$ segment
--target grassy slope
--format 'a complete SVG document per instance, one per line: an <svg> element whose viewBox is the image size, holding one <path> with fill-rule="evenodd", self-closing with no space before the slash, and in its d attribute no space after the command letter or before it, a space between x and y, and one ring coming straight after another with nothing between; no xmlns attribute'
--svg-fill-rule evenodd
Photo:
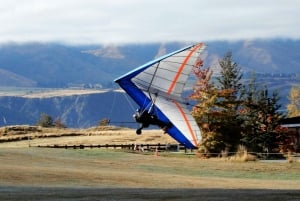
<svg viewBox="0 0 300 201"><path fill-rule="evenodd" d="M199 159L193 155L185 155L181 153L161 153L157 156L150 152L146 153L134 152L132 153L109 149L51 149L32 147L28 148L28 140L18 142L8 142L0 144L0 200L99 200L99 198L106 200L197 200L246 200L295 200L300 199L300 162L290 163L286 162L278 163L250 162L245 163L228 161L220 159ZM139 143L167 140L171 140L167 135L163 135L160 131L147 131L143 136L136 136L133 130L101 130L93 128L88 131L84 129L84 135L57 137L36 137L29 141L33 145L58 144L91 143L118 142ZM60 131L47 131L40 135L45 135L45 133L57 135Z"/></svg>
<svg viewBox="0 0 300 201"><path fill-rule="evenodd" d="M193 156L170 154L162 153L157 157L152 154L138 154L102 149L94 149L76 150L33 148L1 148L0 151L0 179L0 184L5 185L23 185L44 186L99 187L170 188L225 188L266 189L300 189L300 163L273 163L251 162L245 163L220 160L201 160Z"/></svg>

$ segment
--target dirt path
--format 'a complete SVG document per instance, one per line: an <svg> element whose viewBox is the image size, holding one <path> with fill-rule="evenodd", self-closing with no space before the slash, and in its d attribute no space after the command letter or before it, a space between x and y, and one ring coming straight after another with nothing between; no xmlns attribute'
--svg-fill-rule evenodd
<svg viewBox="0 0 300 201"><path fill-rule="evenodd" d="M184 200L195 201L214 201L218 200L227 201L249 201L253 200L258 201L296 201L300 200L300 192L295 190L273 190L251 189L155 189L133 188L57 188L49 187L45 188L33 187L0 187L0 199L4 201L15 201L19 200L26 201L62 201L66 200L79 201L90 201L113 200L144 201L149 200L154 201L158 201L162 200L167 201L180 201Z"/></svg>

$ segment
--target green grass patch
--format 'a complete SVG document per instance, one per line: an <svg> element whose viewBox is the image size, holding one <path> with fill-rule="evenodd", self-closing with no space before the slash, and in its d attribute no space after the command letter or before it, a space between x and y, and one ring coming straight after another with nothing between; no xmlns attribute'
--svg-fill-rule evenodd
<svg viewBox="0 0 300 201"><path fill-rule="evenodd" d="M95 166L95 169L102 167L109 167L111 163L111 169L118 171L125 167L134 172L141 172L146 174L153 173L165 174L172 176L177 175L181 176L202 177L236 178L243 179L279 180L287 180L300 181L300 163L298 162L291 163L285 162L281 162L267 163L258 161L254 162L246 162L226 161L222 159L200 159L193 155L186 155L183 153L159 153L159 156L155 156L153 152L150 152L141 154L136 152L132 153L120 150L106 149L60 149L38 148L23 148L1 149L0 147L0 157L4 160L8 160L13 159L13 155L19 155L20 159L23 156L32 159L32 164L37 164L41 161L42 164L38 165L42 167L51 167L56 165L59 167L67 166L66 167L72 166L72 164L76 164L80 167L85 167L85 164ZM55 160L57 164L53 163Z"/></svg>

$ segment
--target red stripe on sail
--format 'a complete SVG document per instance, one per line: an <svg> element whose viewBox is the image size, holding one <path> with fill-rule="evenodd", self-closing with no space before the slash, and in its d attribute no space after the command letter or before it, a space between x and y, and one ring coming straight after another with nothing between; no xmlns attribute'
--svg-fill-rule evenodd
<svg viewBox="0 0 300 201"><path fill-rule="evenodd" d="M179 77L188 61L194 52L204 44L201 43L196 45L191 49L191 50L187 56L185 58L183 62L180 66L170 86L167 93L170 94L173 90L177 81L178 81Z"/></svg>
<svg viewBox="0 0 300 201"><path fill-rule="evenodd" d="M194 143L192 143L196 146L198 146L198 143L195 133L192 128L189 121L188 121L187 117L184 112L182 108L179 104L178 102L174 101L173 101L180 112L180 113L184 119L185 122L187 127L188 127L190 133L192 137Z"/></svg>

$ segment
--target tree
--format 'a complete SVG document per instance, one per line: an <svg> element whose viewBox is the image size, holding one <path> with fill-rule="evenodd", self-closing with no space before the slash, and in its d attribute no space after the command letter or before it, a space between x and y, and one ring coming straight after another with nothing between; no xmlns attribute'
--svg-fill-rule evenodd
<svg viewBox="0 0 300 201"><path fill-rule="evenodd" d="M290 102L287 106L288 113L288 117L293 117L300 116L300 86L293 86L290 91L289 97L287 98L291 101Z"/></svg>
<svg viewBox="0 0 300 201"><path fill-rule="evenodd" d="M197 101L194 108L193 109L192 114L200 126L205 123L209 123L208 116L210 112L210 110L214 105L216 98L216 92L214 87L210 82L212 71L208 68L204 68L201 66L197 68L194 68L194 73L197 79L197 81L194 87L193 88L193 92L190 98Z"/></svg>
<svg viewBox="0 0 300 201"><path fill-rule="evenodd" d="M267 87L265 89L260 91L260 95L258 101L259 110L258 113L258 124L259 128L258 131L261 151L270 152L279 152L279 146L280 142L287 136L284 135L285 133L280 132L280 119L281 121L283 115L277 110L279 110L281 106L278 102L280 98L278 93L277 91L273 91L272 96L267 95L269 94Z"/></svg>
<svg viewBox="0 0 300 201"><path fill-rule="evenodd" d="M218 115L214 115L214 123L217 128L216 132L219 133L224 144L224 148L229 151L235 151L240 143L241 133L241 129L240 127L241 121L239 113L241 109L241 105L243 96L243 86L241 82L242 76L241 69L236 62L233 61L231 52L227 52L224 56L219 62L221 69L221 76L217 78L218 84L218 90L217 99L215 105L215 111Z"/></svg>
<svg viewBox="0 0 300 201"><path fill-rule="evenodd" d="M62 121L60 118L56 118L53 124L54 127L59 128L67 128L67 127Z"/></svg>
<svg viewBox="0 0 300 201"><path fill-rule="evenodd" d="M232 55L229 51L220 62L219 60L219 64L221 68L221 76L217 79L218 83L218 87L214 86L210 81L212 73L209 68L205 69L199 68L194 71L197 78L197 82L194 88L194 91L191 97L197 101L192 113L201 128L202 134L202 141L200 144L206 152L220 152L225 149L232 151L236 148L240 141L240 122L238 114L239 106L241 102L242 90L242 86L241 82L242 74L240 73L240 69L236 63L232 61Z"/></svg>
<svg viewBox="0 0 300 201"><path fill-rule="evenodd" d="M110 120L108 118L104 118L100 120L98 124L100 126L108 126L110 122Z"/></svg>
<svg viewBox="0 0 300 201"><path fill-rule="evenodd" d="M219 153L224 150L229 151L236 151L237 147L241 144L245 145L250 151L259 152L278 152L281 146L286 139L286 131L280 127L280 121L283 116L278 110L282 106L278 103L280 98L277 90L270 93L267 87L261 88L256 84L255 76L254 74L247 85L241 83L242 74L237 63L233 62L231 53L229 51L219 63L221 68L221 76L216 79L219 82L215 86L211 81L212 73L209 68L198 67L194 72L197 78L197 82L195 86L191 98L198 102L193 108L192 114L195 118L201 130L202 138L199 148L205 152L215 153Z"/></svg>
<svg viewBox="0 0 300 201"><path fill-rule="evenodd" d="M206 153L213 153L221 149L222 145L219 140L218 135L215 131L216 130L211 123L211 117L217 96L217 91L215 87L210 83L212 72L209 68L204 68L201 61L199 65L194 67L194 73L197 79L195 86L193 88L193 92L190 98L196 101L196 103L193 108L192 113L198 124L201 130L201 135L202 139L200 143L199 151Z"/></svg>
<svg viewBox="0 0 300 201"><path fill-rule="evenodd" d="M53 121L52 117L46 114L47 113L42 113L39 120L38 120L37 124L38 126L47 127L52 127L53 125Z"/></svg>
<svg viewBox="0 0 300 201"><path fill-rule="evenodd" d="M242 130L241 133L242 136L241 141L247 148L249 151L253 151L254 152L258 150L259 150L259 127L258 114L260 110L260 108L258 104L258 94L259 96L258 86L256 82L255 74L253 73L248 84L245 88L244 90L245 94L243 105L244 106L243 111L241 114L243 119L243 123L241 125Z"/></svg>
<svg viewBox="0 0 300 201"><path fill-rule="evenodd" d="M245 110L243 117L244 119L242 126L242 137L241 142L246 146L248 150L255 152L279 152L279 148L281 143L285 141L286 135L286 131L280 127L280 121L283 115L278 111L282 105L278 104L280 98L278 91L273 91L270 96L267 86L263 88L258 89L255 79L256 78L252 78L247 87L246 92L246 97L244 102Z"/></svg>

